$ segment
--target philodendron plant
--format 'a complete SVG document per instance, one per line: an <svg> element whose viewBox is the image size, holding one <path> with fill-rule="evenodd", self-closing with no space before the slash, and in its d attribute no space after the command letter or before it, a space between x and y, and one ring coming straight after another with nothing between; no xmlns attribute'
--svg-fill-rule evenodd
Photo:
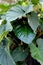
<svg viewBox="0 0 43 65"><path fill-rule="evenodd" d="M29 54L30 54L32 58L36 59L38 61L42 61L43 63L43 7L40 2L42 1L36 0L31 0L30 2L29 0L29 4L26 0L24 3L23 1L21 5L20 2L15 5L7 6L6 5L7 8L8 9L3 12L3 10L0 14L0 64L3 65L26 65L26 64L25 60L28 55ZM22 63L18 64L18 60L19 62L22 61ZM4 9L3 6L2 8Z"/></svg>

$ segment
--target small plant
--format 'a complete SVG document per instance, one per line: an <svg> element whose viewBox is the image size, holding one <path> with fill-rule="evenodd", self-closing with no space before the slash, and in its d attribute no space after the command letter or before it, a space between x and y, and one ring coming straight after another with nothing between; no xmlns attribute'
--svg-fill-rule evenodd
<svg viewBox="0 0 43 65"><path fill-rule="evenodd" d="M26 65L26 62L25 61L29 53L30 56L38 61L42 61L43 63L43 7L40 2L39 0L32 0L28 2L26 1L24 2L23 0L21 4L21 1L18 2L14 5L9 5L5 7L5 6L4 4L4 9L2 5L0 5L4 10L1 11L0 14L0 64L3 65Z"/></svg>

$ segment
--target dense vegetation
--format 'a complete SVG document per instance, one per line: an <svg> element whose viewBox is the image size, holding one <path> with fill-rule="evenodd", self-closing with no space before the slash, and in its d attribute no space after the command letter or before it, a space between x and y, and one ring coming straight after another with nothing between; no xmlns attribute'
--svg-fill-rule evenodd
<svg viewBox="0 0 43 65"><path fill-rule="evenodd" d="M38 63L38 62L43 62L43 8L42 1L40 0L30 0L32 1L28 0L30 1L25 0L21 1L23 0L19 1L15 4L8 4L10 5L6 4L0 4L0 64L3 65L38 65ZM40 63L39 64L40 65Z"/></svg>

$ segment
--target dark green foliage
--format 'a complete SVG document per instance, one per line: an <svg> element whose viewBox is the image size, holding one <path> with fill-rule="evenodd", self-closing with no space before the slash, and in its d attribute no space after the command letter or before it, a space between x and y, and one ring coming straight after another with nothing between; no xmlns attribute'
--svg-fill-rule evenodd
<svg viewBox="0 0 43 65"><path fill-rule="evenodd" d="M10 5L5 7L4 5L0 5L1 8L3 9L0 13L1 13L0 16L0 64L3 65L25 65L30 64L28 62L29 60L28 59L30 59L30 57L32 57L38 61L41 60L39 61L43 62L43 8L40 4L40 1L38 0L31 0L31 3L29 0L29 3L26 1L22 1L23 4L21 4L20 0L17 4L16 2L16 5L11 5L10 7ZM29 55L29 58L27 59L28 56ZM28 4L25 3L27 2ZM32 62L34 62L33 60ZM34 8L35 7L37 8Z"/></svg>

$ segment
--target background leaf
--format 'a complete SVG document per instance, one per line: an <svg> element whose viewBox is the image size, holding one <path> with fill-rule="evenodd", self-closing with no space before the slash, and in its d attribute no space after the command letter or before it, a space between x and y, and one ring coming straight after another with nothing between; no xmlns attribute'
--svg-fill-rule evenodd
<svg viewBox="0 0 43 65"><path fill-rule="evenodd" d="M8 51L9 50L4 49L6 48L0 47L0 64L3 65L16 65L12 58L11 57Z"/></svg>
<svg viewBox="0 0 43 65"><path fill-rule="evenodd" d="M38 48L33 44L30 45L30 49L32 57L37 60L39 60L43 62L43 39L39 38L40 39L37 39Z"/></svg>
<svg viewBox="0 0 43 65"><path fill-rule="evenodd" d="M24 53L23 50L21 47L17 47L12 53L13 54L11 54L15 62L22 61L24 61L28 54L28 48L24 50Z"/></svg>
<svg viewBox="0 0 43 65"><path fill-rule="evenodd" d="M30 26L33 30L36 34L37 27L39 26L39 23L40 25L37 14L38 13L32 12L30 16L28 18L28 22Z"/></svg>
<svg viewBox="0 0 43 65"><path fill-rule="evenodd" d="M39 0L31 0L32 3L36 5L37 4L39 3Z"/></svg>

